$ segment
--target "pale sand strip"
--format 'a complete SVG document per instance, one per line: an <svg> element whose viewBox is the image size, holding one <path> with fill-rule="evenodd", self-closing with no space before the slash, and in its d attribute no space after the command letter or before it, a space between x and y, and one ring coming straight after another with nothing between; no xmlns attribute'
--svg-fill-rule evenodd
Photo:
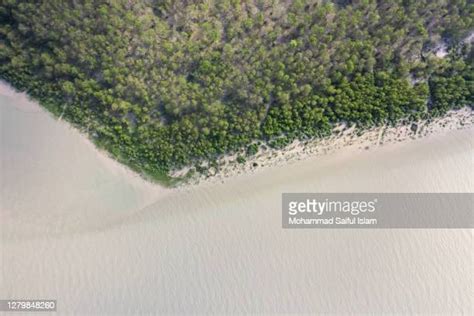
<svg viewBox="0 0 474 316"><path fill-rule="evenodd" d="M432 135L443 135L449 131L454 130L470 128L474 125L474 111L467 107L461 109L449 111L445 116L427 121L419 121L414 124L400 124L396 126L387 126L375 127L365 131L357 131L354 126L350 127L340 126L334 129L335 134L327 138L304 141L297 140L283 149L272 149L267 146L252 157L247 157L244 164L236 162L237 154L226 156L217 161L218 168L211 167L206 174L196 174L189 182L194 184L203 183L223 183L229 179L240 175L260 172L264 169L291 164L301 160L317 159L317 157L340 152L353 155L382 146L404 142L409 142ZM174 172L174 175L183 175L191 168L185 168ZM243 151L240 156L246 156Z"/></svg>

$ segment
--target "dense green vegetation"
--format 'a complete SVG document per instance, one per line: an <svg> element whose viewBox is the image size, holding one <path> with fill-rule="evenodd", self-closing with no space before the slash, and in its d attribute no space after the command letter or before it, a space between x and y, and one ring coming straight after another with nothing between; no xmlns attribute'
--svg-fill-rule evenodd
<svg viewBox="0 0 474 316"><path fill-rule="evenodd" d="M214 159L223 154L240 150L248 155L256 154L256 140L278 148L297 138L303 139L327 135L335 124L342 122L354 123L364 127L410 118L442 114L450 108L473 104L473 48L462 41L473 28L474 6L465 0L436 1L426 0L365 1L285 0L203 0L27 1L3 0L0 5L0 76L22 90L26 90L52 112L79 127L122 162L161 181L169 181L167 174L172 169ZM435 57L438 45L446 45L451 54L444 58Z"/></svg>

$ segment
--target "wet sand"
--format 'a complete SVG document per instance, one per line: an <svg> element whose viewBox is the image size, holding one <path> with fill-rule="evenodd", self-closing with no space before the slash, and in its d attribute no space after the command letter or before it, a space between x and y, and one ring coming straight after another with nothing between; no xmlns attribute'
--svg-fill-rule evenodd
<svg viewBox="0 0 474 316"><path fill-rule="evenodd" d="M473 313L473 230L282 230L281 225L281 192L474 192L474 131L472 127L444 132L406 143L398 143L359 152L343 151L228 179L225 184L210 183L170 190L151 185L96 150L82 136L62 122L58 122L34 103L25 106L16 96L0 96L1 134L1 206L1 263L0 298L57 298L59 314L218 313L289 313L293 312L372 313Z"/></svg>

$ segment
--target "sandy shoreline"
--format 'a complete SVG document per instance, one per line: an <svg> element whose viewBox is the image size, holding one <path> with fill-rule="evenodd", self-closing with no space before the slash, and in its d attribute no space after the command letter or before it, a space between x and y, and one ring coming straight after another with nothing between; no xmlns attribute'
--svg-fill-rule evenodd
<svg viewBox="0 0 474 316"><path fill-rule="evenodd" d="M415 124L399 124L395 126L388 126L376 127L363 131L357 130L353 127L340 126L334 129L334 134L327 138L304 141L296 140L283 149L260 148L259 152L255 155L247 158L245 163L236 162L237 154L227 156L218 160L218 168L210 167L207 173L194 175L187 183L195 185L202 183L223 183L229 179L243 174L256 173L268 168L277 167L303 160L314 159L321 156L342 152L355 154L382 146L404 142L408 142L432 135L439 135L454 130L469 128L474 125L474 111L467 107L457 110L451 110L445 116L433 119L420 121ZM180 177L190 169L186 168L172 174Z"/></svg>

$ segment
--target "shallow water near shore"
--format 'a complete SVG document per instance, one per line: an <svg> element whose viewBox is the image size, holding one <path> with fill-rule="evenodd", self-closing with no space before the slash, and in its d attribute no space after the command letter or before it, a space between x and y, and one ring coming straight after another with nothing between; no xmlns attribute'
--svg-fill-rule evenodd
<svg viewBox="0 0 474 316"><path fill-rule="evenodd" d="M147 183L97 150L75 130L58 121L25 97L2 85L0 96L1 263L0 298L57 298L59 314L220 313L289 313L293 312L370 313L473 313L473 230L285 230L281 228L281 192L474 192L474 127L446 132L409 142L393 144L362 152L344 151L228 179L224 184L212 183L171 190Z"/></svg>

